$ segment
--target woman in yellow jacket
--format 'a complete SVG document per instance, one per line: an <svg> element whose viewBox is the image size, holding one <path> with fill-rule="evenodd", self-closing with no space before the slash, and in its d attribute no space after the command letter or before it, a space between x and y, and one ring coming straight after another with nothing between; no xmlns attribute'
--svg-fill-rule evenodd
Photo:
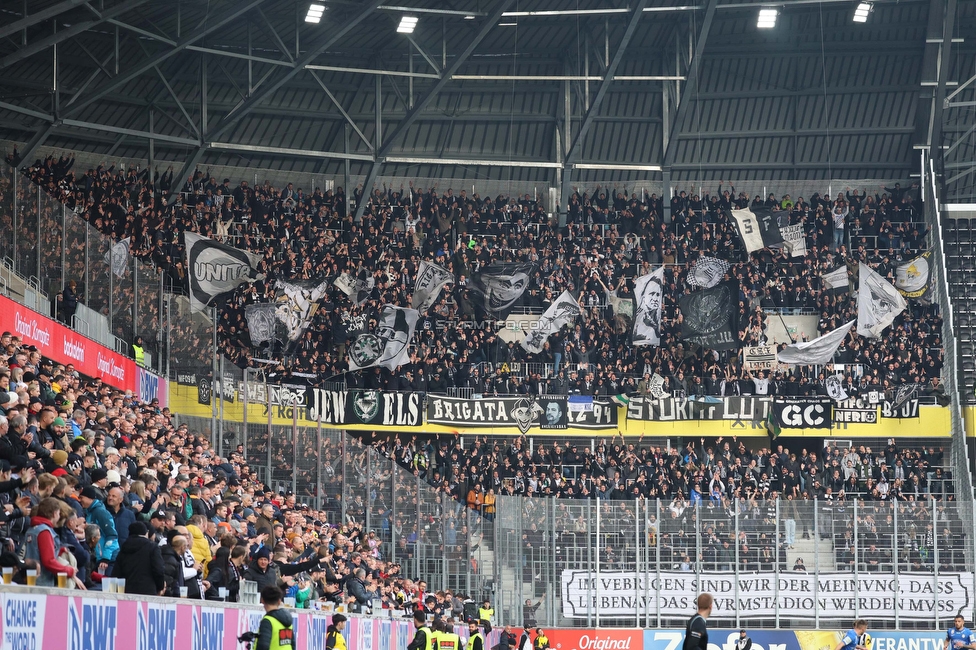
<svg viewBox="0 0 976 650"><path fill-rule="evenodd" d="M493 488L491 488L483 499L483 513L486 520L493 521L496 510L495 504L496 502L496 496Z"/></svg>
<svg viewBox="0 0 976 650"><path fill-rule="evenodd" d="M194 515L190 519L186 527L190 537L190 551L195 561L203 565L206 572L209 568L209 564L212 559L212 550L203 529L207 526L206 518L202 515Z"/></svg>

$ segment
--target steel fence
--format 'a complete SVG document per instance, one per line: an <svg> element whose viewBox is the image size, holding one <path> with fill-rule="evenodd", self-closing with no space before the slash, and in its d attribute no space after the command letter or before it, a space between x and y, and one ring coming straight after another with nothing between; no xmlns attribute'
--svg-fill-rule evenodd
<svg viewBox="0 0 976 650"><path fill-rule="evenodd" d="M960 611L969 618L973 615L973 565L968 559L973 543L969 506L934 499L915 501L810 500L688 502L533 499L499 496L496 534L496 609L501 624L567 627L626 626L666 628L683 626L698 591L711 591L716 597L715 618L735 627L816 629L835 619L869 618L874 629L938 629Z"/></svg>

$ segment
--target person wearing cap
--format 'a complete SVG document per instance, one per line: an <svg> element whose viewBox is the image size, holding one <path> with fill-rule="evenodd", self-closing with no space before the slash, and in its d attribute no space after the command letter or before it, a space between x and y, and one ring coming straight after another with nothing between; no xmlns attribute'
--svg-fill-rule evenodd
<svg viewBox="0 0 976 650"><path fill-rule="evenodd" d="M53 466L50 473L55 476L58 477L69 475L66 468L68 460L68 453L63 450L54 450L51 454L50 459Z"/></svg>
<svg viewBox="0 0 976 650"><path fill-rule="evenodd" d="M751 650L752 646L752 640L748 635L746 629L741 629L739 634L739 638L736 640L735 647L736 650Z"/></svg>
<svg viewBox="0 0 976 650"><path fill-rule="evenodd" d="M343 614L337 614L332 617L331 622L327 629L326 636L326 650L347 650L346 642L342 633L345 627L347 619Z"/></svg>
<svg viewBox="0 0 976 650"><path fill-rule="evenodd" d="M101 535L95 550L96 558L99 564L99 572L104 574L115 559L119 549L118 535L113 518L105 506L97 489L92 486L87 486L81 492L79 499L84 509L87 523L96 525L99 529Z"/></svg>
<svg viewBox="0 0 976 650"><path fill-rule="evenodd" d="M116 577L126 580L126 593L146 595L162 595L165 591L165 570L160 547L148 537L149 529L143 522L134 521L128 524L126 540L121 546L117 556L113 572Z"/></svg>

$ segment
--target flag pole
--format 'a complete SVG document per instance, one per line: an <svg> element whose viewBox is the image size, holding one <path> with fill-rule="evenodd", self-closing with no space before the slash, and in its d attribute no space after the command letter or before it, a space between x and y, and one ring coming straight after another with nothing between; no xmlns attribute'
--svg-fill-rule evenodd
<svg viewBox="0 0 976 650"><path fill-rule="evenodd" d="M217 309L215 305L211 308L212 330L212 372L211 409L211 417L212 421L211 425L212 443L215 449L219 449L220 441L217 430L218 424L218 403L222 398L221 394L223 390L222 381L223 377L218 377L217 356Z"/></svg>

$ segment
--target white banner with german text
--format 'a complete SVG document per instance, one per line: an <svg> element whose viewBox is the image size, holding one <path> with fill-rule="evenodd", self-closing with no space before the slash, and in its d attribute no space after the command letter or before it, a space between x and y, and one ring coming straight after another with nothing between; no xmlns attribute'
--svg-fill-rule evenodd
<svg viewBox="0 0 976 650"><path fill-rule="evenodd" d="M813 619L818 613L822 620L848 620L856 610L860 617L875 621L895 619L896 609L901 620L932 620L938 611L940 617L949 619L958 611L971 611L973 604L973 573L939 573L937 580L932 574L914 573L878 573L856 576L850 573L829 573L813 574L761 572L736 574L728 572L711 572L698 578L692 572L664 572L647 574L631 572L597 572L566 569L562 574L562 615L571 618L586 618L588 609L599 614L603 620L618 617L632 620L645 613L670 617L688 617L698 593L707 592L715 596L712 619L729 619L770 618L780 613L795 619Z"/></svg>

